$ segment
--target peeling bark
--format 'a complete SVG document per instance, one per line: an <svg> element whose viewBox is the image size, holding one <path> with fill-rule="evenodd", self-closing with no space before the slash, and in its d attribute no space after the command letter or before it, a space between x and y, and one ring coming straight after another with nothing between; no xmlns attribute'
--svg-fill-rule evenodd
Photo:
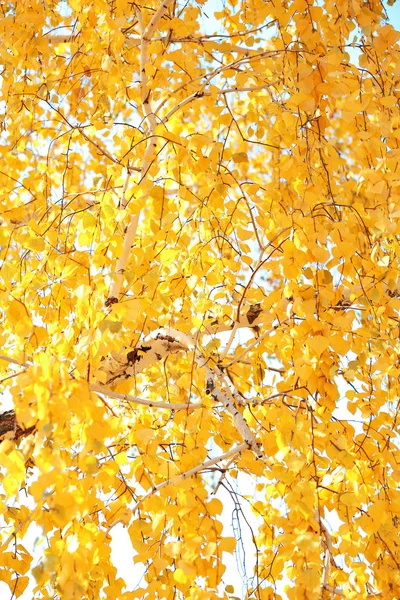
<svg viewBox="0 0 400 600"><path fill-rule="evenodd" d="M10 410L0 414L0 442L7 439L12 440L17 440L35 431L35 426L25 429L21 428L18 424L16 419L15 410Z"/></svg>

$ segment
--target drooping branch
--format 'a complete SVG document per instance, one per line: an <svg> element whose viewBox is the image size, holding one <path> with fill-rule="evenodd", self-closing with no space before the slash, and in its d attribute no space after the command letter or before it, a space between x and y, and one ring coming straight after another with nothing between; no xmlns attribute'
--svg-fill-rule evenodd
<svg viewBox="0 0 400 600"><path fill-rule="evenodd" d="M104 372L107 377L105 383L107 387L135 376L158 361L166 358L170 355L182 351L187 351L193 348L193 343L190 336L169 328L160 328L150 334L138 345L132 349L128 349L121 353L112 352L111 357L107 359L101 364L100 371Z"/></svg>

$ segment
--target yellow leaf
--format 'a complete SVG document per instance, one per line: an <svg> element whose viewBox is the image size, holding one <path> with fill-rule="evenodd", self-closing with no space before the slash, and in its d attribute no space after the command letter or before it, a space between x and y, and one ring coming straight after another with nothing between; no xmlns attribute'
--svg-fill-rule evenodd
<svg viewBox="0 0 400 600"><path fill-rule="evenodd" d="M181 568L177 568L174 572L173 576L174 580L178 583L185 584L188 582L189 578L184 572Z"/></svg>
<svg viewBox="0 0 400 600"><path fill-rule="evenodd" d="M235 538L231 537L223 537L225 538L221 538L219 545L219 546L221 550L229 553L233 553L236 547L237 542Z"/></svg>
<svg viewBox="0 0 400 600"><path fill-rule="evenodd" d="M13 580L11 580L10 585L14 595L18 598L18 597L22 596L28 585L30 580L28 576L18 576L18 578Z"/></svg>
<svg viewBox="0 0 400 600"><path fill-rule="evenodd" d="M240 152L238 153L233 154L232 159L235 163L240 163L249 162L249 160L246 152Z"/></svg>
<svg viewBox="0 0 400 600"><path fill-rule="evenodd" d="M319 335L317 335L307 340L307 345L318 357L328 348L329 344L329 339Z"/></svg>

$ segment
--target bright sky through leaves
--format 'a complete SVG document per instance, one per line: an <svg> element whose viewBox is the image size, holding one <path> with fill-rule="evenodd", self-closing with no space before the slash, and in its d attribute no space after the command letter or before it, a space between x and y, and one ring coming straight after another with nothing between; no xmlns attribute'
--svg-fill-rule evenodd
<svg viewBox="0 0 400 600"><path fill-rule="evenodd" d="M378 1L236 0L222 4L201 1L129 3L125 0L20 1L1 4L0 183L0 378L5 401L0 416L0 576L6 597L64 600L216 600L240 594L245 600L398 599L400 595L399 513L400 246L400 60L397 4L387 8ZM248 567L242 591L232 587L230 571L247 533L226 527L226 495L243 508L240 519L251 524ZM136 589L121 577L110 539L121 526L131 541L137 569L145 574ZM33 523L40 539L32 549Z"/></svg>

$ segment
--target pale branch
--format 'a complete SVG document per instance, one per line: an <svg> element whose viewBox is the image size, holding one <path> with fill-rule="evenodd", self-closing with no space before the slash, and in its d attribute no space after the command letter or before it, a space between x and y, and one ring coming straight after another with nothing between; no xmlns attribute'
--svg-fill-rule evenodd
<svg viewBox="0 0 400 600"><path fill-rule="evenodd" d="M220 356L220 361L222 361L226 356L229 352L237 332L238 327L238 323L236 322L233 327L230 334L228 341L223 351Z"/></svg>
<svg viewBox="0 0 400 600"><path fill-rule="evenodd" d="M135 505L132 509L132 516L147 499L168 485L176 482L180 480L185 480L197 474L201 471L205 470L225 459L231 459L228 464L232 464L232 458L249 448L245 442L228 451L222 455L209 460L202 463L185 472L176 475L155 486L146 493ZM120 523L125 524L125 520L121 518L111 523L107 529L107 533L116 525Z"/></svg>
<svg viewBox="0 0 400 600"><path fill-rule="evenodd" d="M127 349L120 353L112 352L109 358L105 359L99 369L107 375L105 386L113 385L128 378L135 376L156 362L171 354L195 348L191 336L173 329L165 328L160 328L150 334L139 344L133 348ZM210 319L205 328L205 333L209 335L244 328L256 328L261 321L264 311L259 304L253 304L245 314L241 314L236 322L231 319L229 324L219 319ZM243 354L249 351L249 347ZM272 332L275 328L266 333ZM238 358L232 362L237 362Z"/></svg>
<svg viewBox="0 0 400 600"><path fill-rule="evenodd" d="M178 352L194 351L194 358L199 368L204 368L206 372L206 394L211 394L214 400L221 402L231 415L239 434L248 447L256 454L258 458L263 458L261 446L255 439L242 415L236 405L241 399L238 393L218 366L210 366L207 360L197 348L191 336L176 330L168 328L160 328L150 334L136 347L121 354L115 353L100 366L100 370L106 374L106 386L114 385L119 382L135 376L158 361L165 359L169 356ZM255 315L253 311L247 319L247 324ZM257 316L260 309L256 311Z"/></svg>
<svg viewBox="0 0 400 600"><path fill-rule="evenodd" d="M259 445L254 439L244 419L237 409L234 403L242 405L243 401L219 369L211 368L201 353L195 350L195 345L191 336L172 329L158 329L144 339L142 343L135 347L120 354L114 353L100 365L100 370L107 375L106 386L97 384L91 384L90 388L95 392L111 398L140 405L169 410L192 410L202 408L201 403L173 404L155 401L116 392L105 387L139 374L148 367L172 354L183 351L195 351L196 362L202 367L206 367L208 379L213 382L213 397L222 403L234 419L238 432L246 443L260 457ZM208 333L216 333L230 330L235 331L240 327L254 327L258 323L263 312L259 304L250 307L246 314L240 316L239 320L228 325L216 319L210 322ZM15 412L11 410L0 414L0 442L6 439L16 440L35 431L35 426L25 429L17 423ZM26 368L31 365L0 354L0 360ZM218 384L223 389L218 389Z"/></svg>
<svg viewBox="0 0 400 600"><path fill-rule="evenodd" d="M130 215L128 227L125 232L123 246L121 256L117 259L115 278L111 286L110 293L105 305L110 306L113 302L118 301L118 297L122 286L125 269L133 243L135 237L139 219L139 214ZM125 180L123 187L120 203L121 208L125 209L127 202L127 191L130 179L131 170L127 169Z"/></svg>
<svg viewBox="0 0 400 600"><path fill-rule="evenodd" d="M192 103L194 100L213 95L212 92L203 90L204 85L202 88L181 101L176 106L172 107L169 111L161 120L162 123L167 123L171 116L182 108L186 105ZM249 92L259 91L267 88L276 85L276 82L272 82L270 83L266 83L262 85L254 86L233 87L219 90L214 93L217 95L226 95L230 93ZM155 114L158 114L160 108L162 107L163 103L161 103L155 111Z"/></svg>
<svg viewBox="0 0 400 600"><path fill-rule="evenodd" d="M154 408L159 408L171 410L193 410L203 408L203 405L199 403L178 403L174 404L165 402L154 401L116 392L108 389L103 386L95 384L90 385L91 390L104 396L120 400L124 402L147 406Z"/></svg>
<svg viewBox="0 0 400 600"><path fill-rule="evenodd" d="M111 286L109 296L104 305L108 307L117 302L123 282L123 278L129 256L136 234L140 213L130 216L128 226L125 233L121 255L117 261L114 280Z"/></svg>
<svg viewBox="0 0 400 600"><path fill-rule="evenodd" d="M154 14L145 28L143 25L142 15L138 9L137 16L141 31L140 44L140 92L142 108L144 116L144 121L147 127L148 140L142 161L138 184L142 183L145 179L151 164L152 157L156 149L156 139L153 134L157 123L155 115L152 110L150 99L151 90L148 87L148 79L146 71L146 67L149 63L148 56L148 48L153 34L162 18L174 0L165 0ZM106 304L107 307L118 301L123 282L123 277L137 230L141 212L140 207L134 214L129 217L129 222L125 233L121 255L117 260L115 276ZM128 201L124 190L121 209L125 209L127 205Z"/></svg>
<svg viewBox="0 0 400 600"><path fill-rule="evenodd" d="M148 77L146 71L146 67L148 64L148 48L151 40L147 34L148 26L145 29L142 22L142 16L139 11L137 15L141 30L140 59L140 87L139 85L142 108L144 115L144 120L147 126L149 133L153 133L156 122L155 117L151 109L150 97L151 91L148 87ZM154 17L160 12L160 8L154 16ZM148 139L148 146L151 140L152 139Z"/></svg>
<svg viewBox="0 0 400 600"><path fill-rule="evenodd" d="M165 15L166 11L173 2L175 0L165 0L156 11L147 25L142 34L142 39L144 39L149 43L155 31L155 30L163 16Z"/></svg>
<svg viewBox="0 0 400 600"><path fill-rule="evenodd" d="M226 475L227 471L228 471L230 466L233 462L235 457L233 455L226 464L221 470L222 471L217 483L212 493L216 495L221 484Z"/></svg>
<svg viewBox="0 0 400 600"><path fill-rule="evenodd" d="M123 187L121 196L120 205L122 208L126 207L127 202L127 198L126 194L128 187L130 179L131 173L131 171L128 167L127 171Z"/></svg>
<svg viewBox="0 0 400 600"><path fill-rule="evenodd" d="M151 100L150 102L151 91L148 87L148 77L146 71L146 67L149 63L148 56L148 50L151 40L153 34L160 21L174 0L165 0L157 10L145 28L144 28L141 11L137 13L138 20L141 31L140 54L140 92L142 108L144 116L144 121L147 127L148 139L142 163L139 184L143 181L147 174L151 162L151 158L156 149L156 142L153 135L157 122L155 114L152 109Z"/></svg>
<svg viewBox="0 0 400 600"><path fill-rule="evenodd" d="M283 322L273 327L266 331L260 336L251 342L239 355L235 357L228 363L224 365L225 369L233 365L238 362L253 348L267 337L269 337L278 327L284 323Z"/></svg>
<svg viewBox="0 0 400 600"><path fill-rule="evenodd" d="M207 376L207 384L206 393L211 395L214 400L221 402L226 409L231 415L235 424L237 431L246 444L246 446L254 452L258 458L262 459L264 455L261 449L261 444L256 441L241 413L237 409L234 397L223 377L218 367L212 368L207 365L205 365ZM224 391L220 390L216 384L218 382Z"/></svg>
<svg viewBox="0 0 400 600"><path fill-rule="evenodd" d="M105 386L109 386L135 376L156 362L180 351L186 351L193 346L190 336L169 328L160 328L153 332L148 336L138 345L132 349L128 349L121 353L112 352L110 357L103 361L99 370L106 374Z"/></svg>

